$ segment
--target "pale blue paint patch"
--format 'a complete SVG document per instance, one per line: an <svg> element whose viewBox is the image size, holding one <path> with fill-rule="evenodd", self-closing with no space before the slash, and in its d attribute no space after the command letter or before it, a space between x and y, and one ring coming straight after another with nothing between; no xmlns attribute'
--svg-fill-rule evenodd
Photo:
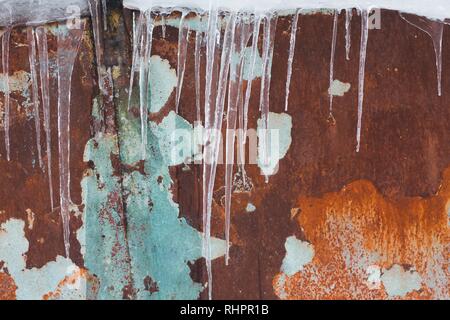
<svg viewBox="0 0 450 320"><path fill-rule="evenodd" d="M91 161L93 168L86 171L81 183L83 203L85 207L83 215L84 227L81 236L85 236L83 249L85 265L99 280L98 299L122 299L124 287L130 284L130 278L131 274L128 255L122 203L120 179L114 175L114 169L111 161L111 157L119 154L117 136L108 134L98 133L95 137L89 140L85 147L84 158L85 162Z"/></svg>
<svg viewBox="0 0 450 320"><path fill-rule="evenodd" d="M252 75L252 64L253 62L251 58L251 54L252 52L251 47L246 47L243 53L244 57L243 62L243 76L244 80L253 80L258 77L262 76L263 69L262 68L263 64L262 59L259 53L258 51L255 59L255 63ZM239 61L240 58L238 54L234 53L232 56L232 64L237 65Z"/></svg>
<svg viewBox="0 0 450 320"><path fill-rule="evenodd" d="M278 279L277 282L277 290L278 290L277 294L279 298L283 300L287 299L288 296L285 289L285 285L287 278L286 274L281 274Z"/></svg>
<svg viewBox="0 0 450 320"><path fill-rule="evenodd" d="M294 236L289 236L286 240L285 244L286 254L282 262L281 271L287 275L291 276L298 272L303 270L304 266L312 261L315 253L312 244L305 241L301 241Z"/></svg>
<svg viewBox="0 0 450 320"><path fill-rule="evenodd" d="M401 266L395 263L391 268L384 271L381 277L381 280L387 293L391 298L396 297L403 297L408 293L417 290L421 288L422 279L417 271L413 270L406 270Z"/></svg>
<svg viewBox="0 0 450 320"><path fill-rule="evenodd" d="M249 212L250 213L255 211L256 209L256 208L252 203L248 203L246 207L246 212Z"/></svg>
<svg viewBox="0 0 450 320"><path fill-rule="evenodd" d="M160 57L161 56L153 55L150 60L150 107L149 111L153 113L159 112L169 98L171 93L175 87L177 83L177 78L175 70L170 66L169 61Z"/></svg>
<svg viewBox="0 0 450 320"><path fill-rule="evenodd" d="M55 290L60 282L67 276L71 275L75 272L80 270L71 260L61 256L57 256L55 261L51 261L41 268L26 269L26 253L29 248L29 243L25 236L24 228L25 222L18 219L11 219L0 225L0 261L4 261L7 268L17 287L16 296L18 300L38 300L42 299L44 295ZM71 289L78 291L72 295L83 298L85 290L83 285Z"/></svg>
<svg viewBox="0 0 450 320"><path fill-rule="evenodd" d="M168 115L163 119L159 125L155 123L151 122L150 127L154 133L159 143L159 148L164 162L170 166L174 166L182 164L188 158L192 158L193 152L192 144L193 132L193 126L186 120L171 110Z"/></svg>
<svg viewBox="0 0 450 320"><path fill-rule="evenodd" d="M20 94L24 100L21 104L16 107L23 108L26 115L28 119L34 118L34 110L33 105L31 101L30 84L31 80L30 75L28 72L22 70L20 71L16 71L12 74L9 75L9 85L10 93L16 92ZM0 73L0 92L5 93L6 87L6 78L4 73Z"/></svg>
<svg viewBox="0 0 450 320"><path fill-rule="evenodd" d="M198 15L195 15L197 16L185 20L186 25L188 26L190 30L195 31L205 32L207 27L207 18L201 21ZM170 19L166 19L166 26L170 26L172 27L179 28L180 23L180 19L178 18L168 18ZM156 22L156 26L160 26L160 21Z"/></svg>
<svg viewBox="0 0 450 320"><path fill-rule="evenodd" d="M351 86L350 83L345 83L336 79L334 80L333 80L328 90L328 94L330 95L343 97L345 93L349 91Z"/></svg>
<svg viewBox="0 0 450 320"><path fill-rule="evenodd" d="M268 144L269 148L267 151L265 144L260 142L263 134L264 134L262 130L263 123L263 119L258 119L257 123L258 141L258 164L263 174L267 176L275 174L277 171L279 162L286 154L292 142L291 132L292 126L292 120L291 116L285 113L278 113L270 112L268 119ZM263 152L267 152L269 156L268 163L264 163L264 160L262 156Z"/></svg>

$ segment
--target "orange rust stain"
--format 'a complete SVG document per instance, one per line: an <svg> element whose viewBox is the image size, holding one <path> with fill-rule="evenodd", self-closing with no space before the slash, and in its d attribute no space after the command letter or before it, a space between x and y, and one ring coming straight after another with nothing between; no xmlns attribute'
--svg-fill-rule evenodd
<svg viewBox="0 0 450 320"><path fill-rule="evenodd" d="M296 206L300 210L293 218L297 221L306 241L314 245L315 255L312 262L305 266L303 270L290 277L282 273L276 275L273 281L274 291L280 298L289 299L384 299L388 297L382 282L368 284L368 266L375 266L383 271L390 268L395 264L415 268L422 278L422 286L420 290L407 293L402 299L414 299L449 298L450 292L448 282L450 278L449 265L449 243L448 213L450 209L450 167L443 174L443 181L437 194L429 198L413 197L405 197L394 199L384 198L370 181L362 180L350 183L338 192L326 194L319 198L299 196Z"/></svg>
<svg viewBox="0 0 450 320"><path fill-rule="evenodd" d="M3 272L0 272L0 300L15 300L16 298L16 291L17 287L12 277L7 274Z"/></svg>

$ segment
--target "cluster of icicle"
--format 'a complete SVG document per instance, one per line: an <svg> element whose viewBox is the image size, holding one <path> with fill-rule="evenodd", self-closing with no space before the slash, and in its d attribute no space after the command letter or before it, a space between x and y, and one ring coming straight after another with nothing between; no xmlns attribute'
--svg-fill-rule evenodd
<svg viewBox="0 0 450 320"><path fill-rule="evenodd" d="M59 204L63 227L64 244L66 256L69 257L70 244L69 240L70 236L69 222L70 218L70 105L71 80L74 62L79 48L84 27L83 21L79 21L77 28L70 29L65 22L59 24L57 31L57 56L56 60L57 70L58 95L57 106L58 130L59 194ZM51 119L49 58L47 43L47 32L45 26L27 26L27 32L31 85L31 94L36 134L36 144L39 168L43 171L47 171L51 210L55 210L52 172L51 131L50 117ZM10 110L11 106L9 77L10 73L9 62L10 56L10 38L13 28L12 24L2 29L2 69L5 81L4 100L4 121L6 156L7 161L11 161L10 138ZM44 164L41 142L41 132L40 111L41 104L43 112L47 165ZM7 11L12 18L13 9L9 6Z"/></svg>
<svg viewBox="0 0 450 320"><path fill-rule="evenodd" d="M245 134L248 123L248 111L252 85L251 80L244 86L243 72L244 60L244 50L247 46L251 47L249 80L253 78L260 34L262 28L262 71L259 109L264 130L268 127L271 70L278 14L273 10L265 13L221 11L215 5L211 5L207 12L195 12L201 21L207 21L207 27L204 32L197 30L195 34L195 50L194 54L196 106L197 121L203 124L206 130L212 129L210 136L204 137L203 166L203 248L206 259L209 299L212 294L211 246L211 221L212 201L219 150L219 138L212 135L222 130L222 119L226 113L226 125L225 210L226 265L229 261L230 231L230 219L233 167L235 152L235 130L238 125L242 134L237 136L238 155L243 155L242 149L245 145ZM149 66L155 21L159 20L164 38L166 17L173 11L181 12L179 29L177 63L177 83L175 101L175 108L178 113L185 68L189 38L191 31L186 20L188 15L193 11L185 9L155 7L137 15L133 12L133 51L129 93L129 106L136 75L138 75L139 91L139 103L142 139L142 159L145 159L145 147L147 143L147 106L149 102ZM361 16L361 31L359 63L356 140L356 153L360 150L364 89L365 64L368 39L370 9L356 10ZM439 95L441 94L440 87L442 23L437 22L411 15L401 14L403 19L425 31L432 37L435 45L437 58ZM299 16L303 10L297 9L292 18L285 93L285 110L288 110L290 84L295 50ZM330 87L334 79L334 65L339 11L336 10L333 18L330 69ZM201 119L200 61L202 47L206 47L206 67L203 110L204 118ZM345 42L346 60L350 59L351 38L350 32L353 9L345 9ZM333 120L333 96L330 91L329 98L330 116ZM244 160L241 159L239 170L245 178ZM266 134L262 134L260 143L264 145L268 140ZM266 161L267 154L261 154L262 161ZM224 105L228 93L228 105ZM237 63L233 61L238 56Z"/></svg>
<svg viewBox="0 0 450 320"><path fill-rule="evenodd" d="M214 133L221 132L227 93L226 120L227 132L233 132L237 128L242 129L237 137L238 155L243 156L248 119L248 110L252 87L251 80L244 87L244 49L250 46L250 75L249 79L253 79L260 35L262 28L262 71L260 97L260 108L263 129L268 129L271 70L278 14L274 11L259 13L242 11L236 12L223 12L213 5L205 12L194 12L208 22L205 32L197 31L195 35L195 83L197 120L213 135L205 138L203 156L203 248L206 259L208 279L208 292L210 299L212 294L211 247L211 219L212 201L219 151L219 139ZM176 99L175 110L179 110L188 44L191 31L187 22L188 10L157 7L133 16L133 52L129 93L129 105L136 74L138 74L139 100L142 146L142 159L146 159L147 131L147 108L149 101L150 61L155 20L159 19L164 38L166 17L173 11L181 11L179 30ZM70 99L72 71L84 29L84 23L81 19L77 27L68 29L66 24L60 23L57 32L57 67L58 101L57 110L58 120L59 204L63 225L66 256L69 256L70 244L70 147ZM27 30L33 107L36 130L36 141L40 168L48 174L51 209L55 209L52 183L49 68L46 28L29 26ZM89 0L89 8L91 13L96 55L99 87L104 103L112 102L112 89L111 72L104 67L101 23L106 31L106 0ZM364 78L369 26L369 10L363 9L361 13L361 30L357 108L358 114L356 141L356 152L360 151L360 144L364 91ZM11 160L10 139L10 117L9 56L10 37L13 24L2 29L2 68L5 79L4 118L6 160ZM406 21L429 34L435 47L438 85L438 94L441 95L442 45L443 23L407 14L400 14ZM229 260L229 240L233 166L235 154L235 134L226 134L225 209L226 264ZM302 9L298 9L292 18L285 93L285 110L288 110L289 94L299 17ZM334 65L339 11L334 12L330 66L330 87L334 79ZM206 46L206 66L203 113L204 117L202 122L200 76L201 50ZM348 60L351 46L350 32L352 9L346 9L345 34L346 59ZM39 112L42 103L47 164L45 169L41 147L41 128ZM241 159L239 168L241 176L245 178L245 159ZM333 97L330 92L329 101L330 117L333 117ZM260 143L264 145L268 143L267 130L264 130ZM261 156L263 163L267 163L269 155L264 152ZM9 6L5 11L12 17L13 11Z"/></svg>

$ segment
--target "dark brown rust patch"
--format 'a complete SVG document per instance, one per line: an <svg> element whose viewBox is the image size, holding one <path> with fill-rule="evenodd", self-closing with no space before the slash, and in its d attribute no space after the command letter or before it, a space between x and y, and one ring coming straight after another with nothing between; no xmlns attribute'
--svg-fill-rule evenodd
<svg viewBox="0 0 450 320"><path fill-rule="evenodd" d="M51 213L47 173L40 169L38 165L34 118L26 116L31 110L26 111L25 105L24 94L20 92L12 92L10 133L11 137L11 162L6 162L4 155L6 154L4 142L0 144L0 151L2 155L0 162L0 182L4 186L0 192L0 201L4 212L0 217L0 223L12 217L27 220L27 209L34 213L35 219L33 228L25 228L26 237L30 244L27 254L27 268L40 267L55 259L58 254L64 256L64 249L62 233L62 226L57 208ZM90 135L89 119L91 113L94 71L93 66L92 40L85 33L75 65L72 78L71 121L71 194L73 202L77 204L81 204L81 187L80 182L86 167L83 161L84 147ZM55 206L58 206L59 190L57 115L56 109L57 103L57 77L50 77L50 105L51 111L53 185ZM19 71L29 72L28 57L28 49L26 37L26 28L15 28L11 38L10 59L10 76ZM71 223L71 259L81 267L83 263L75 233L81 224L77 218L73 217ZM48 39L49 54L51 69L56 62L56 38L51 32L47 32ZM41 147L43 151L43 160L46 164L45 134L43 126L43 113L40 107L41 129ZM0 134L0 140L4 141L4 130ZM32 82L27 82L30 87Z"/></svg>

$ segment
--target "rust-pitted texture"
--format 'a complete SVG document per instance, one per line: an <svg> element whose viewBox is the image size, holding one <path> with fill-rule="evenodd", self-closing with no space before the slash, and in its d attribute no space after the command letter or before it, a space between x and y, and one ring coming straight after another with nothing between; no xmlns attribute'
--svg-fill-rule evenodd
<svg viewBox="0 0 450 320"><path fill-rule="evenodd" d="M16 296L15 293L16 287L13 279L8 274L4 272L0 272L0 300L15 300Z"/></svg>
<svg viewBox="0 0 450 320"><path fill-rule="evenodd" d="M0 200L4 213L0 215L0 223L14 217L27 221L27 210L34 212L34 223L32 228L25 228L30 247L27 253L27 267L42 267L48 262L54 260L57 255L64 255L64 245L59 210L51 211L47 173L39 168L37 154L35 128L31 100L31 82L29 74L28 46L26 28L14 28L11 36L10 59L10 81L17 82L17 90L12 89L11 98L10 132L11 140L11 162L5 160L4 129L0 134L0 172L0 182L2 186L0 193ZM81 180L85 166L83 159L84 146L90 135L90 113L92 102L94 69L92 63L93 59L92 46L87 27L86 28L79 54L75 62L72 80L71 119L71 138L75 143L71 143L71 195L74 203L81 203ZM57 79L54 72L56 65L57 41L56 36L57 24L47 26L47 31L50 66L50 93L53 185L55 204L59 202L58 138L57 119ZM81 266L83 262L79 250L79 245L74 232L71 237L71 258ZM41 149L45 150L45 134L43 126L43 114L41 101L40 115L41 119ZM80 227L80 221L74 215L71 221L71 229L75 232ZM23 73L23 77L18 78L18 74ZM47 161L44 151L43 161Z"/></svg>
<svg viewBox="0 0 450 320"><path fill-rule="evenodd" d="M360 241L362 254L370 247L380 256L377 267L389 269L396 263L407 271L412 267L421 275L423 282L421 289L407 294L405 298L448 298L448 234L444 172L450 162L450 94L450 84L444 80L442 97L436 96L435 60L433 47L428 35L404 22L396 12L382 10L381 29L370 30L367 56L361 152L356 153L357 91L360 27L360 18L355 15L352 21L352 44L350 60L345 60L344 15L340 14L334 78L351 85L350 91L334 99L334 123L328 121L328 78L333 16L324 14L300 15L288 113L292 118L292 142L285 158L281 160L278 173L265 184L257 166L247 165L246 170L253 184L252 191L233 193L231 225L231 260L227 267L222 259L213 261L214 298L388 298L384 290L367 290L364 273L356 277L338 254L342 250ZM316 273L309 272L297 274L291 281L285 279L287 294L281 294L279 272L286 254L285 241L291 235L314 244L306 235L301 227L313 229L318 242L324 245L332 239L342 239L336 253L331 246L315 248L315 259L327 259L338 265L324 267ZM290 16L278 19L272 74L270 110L277 113L284 112L284 96L290 25ZM213 235L224 236L223 167L219 165L213 208ZM181 114L188 119L194 118L193 60L187 60L187 79L183 88ZM195 180L201 188L201 171L185 171L180 167L177 175L178 195L190 189ZM193 200L202 202L195 191L195 198L185 195L179 197L181 213L200 225L201 215L193 216ZM258 112L260 80L254 80L250 104L249 127L255 128ZM344 200L355 204L355 227L361 238L355 240L356 232L347 225L348 215ZM305 208L299 204L299 199L323 199L321 205ZM326 227L325 208L329 208L327 217L337 224L334 228L321 228L319 221ZM449 48L450 34L446 25L444 35L444 53ZM296 221L302 217L318 222L306 226ZM444 74L450 73L448 55L444 56ZM252 213L245 210L249 203L256 208ZM336 279L334 291L332 283L330 279ZM372 223L363 227L364 221Z"/></svg>
<svg viewBox="0 0 450 320"><path fill-rule="evenodd" d="M414 299L444 298L449 296L448 280L450 275L448 268L448 251L449 235L447 223L450 200L450 170L447 170L437 195L428 198L414 197L402 197L394 200L383 197L369 181L363 180L352 182L339 191L325 194L319 198L300 196L297 201L298 213L292 217L298 224L301 236L313 246L315 255L311 263L306 265L302 271L290 277L280 274L274 278L274 287L278 296L290 299L380 299L388 297L384 287L383 276L370 279L371 272L384 272L396 264L418 272L422 280L420 288L406 294L401 298Z"/></svg>

